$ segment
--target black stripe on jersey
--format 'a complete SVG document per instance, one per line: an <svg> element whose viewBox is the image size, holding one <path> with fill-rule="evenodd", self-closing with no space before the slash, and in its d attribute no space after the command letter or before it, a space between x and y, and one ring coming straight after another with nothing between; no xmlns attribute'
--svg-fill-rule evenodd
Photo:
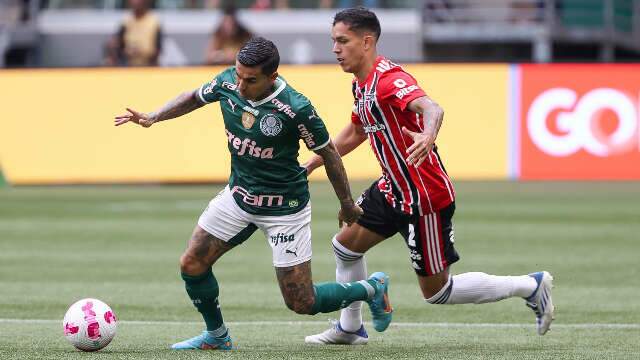
<svg viewBox="0 0 640 360"><path fill-rule="evenodd" d="M377 137L375 133L368 135L371 136L373 140L373 144L375 147L380 157L386 168L390 168L389 161L387 155L384 151L384 147L381 140ZM402 192L398 189L399 185L396 180L392 173L389 173L390 179L392 183L389 184L393 195L396 199L400 200L404 199Z"/></svg>
<svg viewBox="0 0 640 360"><path fill-rule="evenodd" d="M376 133L371 133L370 135L373 139L373 143L386 169L390 168L390 163L388 158L384 150L384 147L381 140L376 136ZM400 201L404 201L404 197L399 184L397 180L392 172L388 172L389 177L392 182L390 186L394 198ZM360 94L365 101L363 102L365 105L362 109L358 109L361 119L366 119L367 123L366 125L372 125L366 113L366 95L375 96L374 91L367 91L367 88L365 84L364 92L360 88ZM373 86L378 82L374 80ZM377 78L377 74L373 76ZM398 210L402 211L402 207ZM375 90L375 87L370 88ZM388 179L389 181L388 177L384 177Z"/></svg>
<svg viewBox="0 0 640 360"><path fill-rule="evenodd" d="M401 201L405 199L402 193L399 188L399 184L397 184L397 181L391 172L388 173L391 178L391 183L390 185L393 197ZM384 147L380 139L374 134L372 136L374 140L374 144L384 163L389 165L389 159L388 161L387 156L384 152ZM403 209L398 209L401 210Z"/></svg>
<svg viewBox="0 0 640 360"><path fill-rule="evenodd" d="M437 147L434 143L433 151L435 154L437 158L437 160L440 166L446 175L448 176L448 174L444 165L437 150L439 149Z"/></svg>
<svg viewBox="0 0 640 360"><path fill-rule="evenodd" d="M371 114L376 120L378 122L385 124L385 129L382 130L393 154L394 154L398 164L399 169L406 181L413 200L412 202L412 206L419 210L420 206L420 199L417 188L414 184L408 168L407 167L403 157L399 150L392 140L393 138L391 132L389 123L384 116L381 109L380 109L377 100L370 110ZM374 89L377 85L378 79L374 78L372 85Z"/></svg>

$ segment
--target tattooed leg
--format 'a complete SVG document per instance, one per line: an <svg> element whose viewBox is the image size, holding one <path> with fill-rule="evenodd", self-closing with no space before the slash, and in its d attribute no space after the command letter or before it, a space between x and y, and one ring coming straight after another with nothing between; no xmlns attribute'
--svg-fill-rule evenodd
<svg viewBox="0 0 640 360"><path fill-rule="evenodd" d="M226 252L233 248L233 246L221 240L216 238L198 226L196 226L190 239L187 248L180 258L180 266L182 274L195 275L199 275L210 269L213 264Z"/></svg>
<svg viewBox="0 0 640 360"><path fill-rule="evenodd" d="M288 308L299 314L308 314L313 315L320 312L325 313L332 312L348 306L350 304L355 301L369 300L375 293L375 282L372 280L364 280L356 282L343 284L334 282L330 282L313 285L311 279L311 270L310 261L292 267L276 268L277 275L283 297Z"/></svg>
<svg viewBox="0 0 640 360"><path fill-rule="evenodd" d="M185 288L196 309L202 314L209 335L223 339L229 334L225 325L218 300L219 292L219 285L212 271L211 266L225 253L233 247L196 226L186 249L180 260L181 276L185 283Z"/></svg>
<svg viewBox="0 0 640 360"><path fill-rule="evenodd" d="M313 287L310 260L301 264L289 267L276 267L276 273L279 284L285 303L289 309L299 314L311 314L314 303L314 291Z"/></svg>

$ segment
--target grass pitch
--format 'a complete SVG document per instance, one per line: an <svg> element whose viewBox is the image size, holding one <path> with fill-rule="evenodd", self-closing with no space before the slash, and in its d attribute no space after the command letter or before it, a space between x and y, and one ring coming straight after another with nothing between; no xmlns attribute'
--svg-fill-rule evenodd
<svg viewBox="0 0 640 360"><path fill-rule="evenodd" d="M558 316L547 336L536 336L533 313L517 298L494 304L446 306L426 305L421 298L402 238L393 237L367 254L369 271L385 270L391 277L390 295L395 308L394 324L382 335L369 328L371 341L366 347L305 346L303 336L327 329L327 318L336 318L338 313L301 316L287 310L280 296L271 262L270 247L259 232L213 267L220 284L222 310L239 350L231 353L205 352L172 352L167 346L201 331L200 317L188 300L179 276L178 259L201 211L221 186L66 187L0 188L0 359L113 359L270 358L517 359L638 359L640 352L640 183L559 183L465 182L457 183L456 245L462 260L453 267L453 272L480 271L496 274L523 274L543 269L551 271L555 278L554 300ZM94 297L109 303L121 321L114 341L102 351L90 354L76 351L63 338L61 320L68 306L82 297ZM312 183L314 252L313 267L315 281L333 281L334 263L330 241L337 228L337 201L327 183ZM354 183L354 193L363 190L368 183Z"/></svg>

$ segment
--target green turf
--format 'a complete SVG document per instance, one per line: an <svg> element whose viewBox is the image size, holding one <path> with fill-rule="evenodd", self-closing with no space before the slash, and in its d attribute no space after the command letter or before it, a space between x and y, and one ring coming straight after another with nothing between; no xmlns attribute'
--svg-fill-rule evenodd
<svg viewBox="0 0 640 360"><path fill-rule="evenodd" d="M120 358L124 359L205 358L280 358L587 359L637 359L640 352L640 211L640 183L564 183L458 182L458 208L455 218L456 246L463 259L453 267L453 272L480 271L498 274L520 274L548 268L556 278L557 327L544 337L535 336L532 313L519 300L511 299L496 304L453 306L428 306L421 299L402 239L394 237L371 251L367 257L370 271L384 270L392 276L391 297L396 310L394 320L400 323L381 335L373 333L367 347L315 347L302 344L304 335L325 329L331 314L306 317L289 312L281 299L271 264L270 248L260 233L226 255L213 269L220 283L222 308L240 350L233 354L174 353L166 349L169 344L200 331L199 316L190 304L179 276L178 260L198 216L220 186L66 187L0 188L0 359ZM96 297L111 305L121 321L115 341L101 352L92 354L77 353L62 337L62 324L49 322L15 322L1 319L44 319L60 321L69 304L82 297ZM329 241L337 228L337 203L326 183L313 183L314 280L333 280L334 262ZM531 324L530 326L465 327L461 324ZM628 327L589 327L591 323L632 325ZM290 324L249 324L253 321L295 322ZM354 191L361 191L367 184L355 183ZM451 327L435 326L443 322L457 324ZM150 321L144 324L126 321Z"/></svg>

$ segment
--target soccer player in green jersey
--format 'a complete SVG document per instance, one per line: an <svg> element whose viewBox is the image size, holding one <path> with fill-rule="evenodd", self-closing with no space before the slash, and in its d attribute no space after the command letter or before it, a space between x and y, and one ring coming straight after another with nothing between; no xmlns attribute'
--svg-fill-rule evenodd
<svg viewBox="0 0 640 360"><path fill-rule="evenodd" d="M351 226L362 214L362 209L354 203L341 159L321 119L308 99L288 85L277 72L279 61L278 50L271 41L258 37L248 41L238 53L235 66L227 69L196 90L185 92L155 112L144 113L128 108L128 113L115 117L115 126L131 122L145 127L186 114L212 102L220 102L231 159L231 172L228 185L209 204L200 217L185 251L179 262L187 293L205 321L206 329L202 334L173 345L173 349L210 349L229 350L233 347L218 304L219 287L211 267L223 254L246 240L259 228L268 240L273 252L273 262L282 294L287 307L299 314L311 314L331 312L345 307L355 301L367 301L370 306L375 329L383 332L391 321L391 310L387 295L388 277L383 273L373 273L369 279L345 284L333 283L312 284L311 259L310 203L306 170L297 161L300 139L311 150L323 158L327 173L340 202L339 221Z"/></svg>

